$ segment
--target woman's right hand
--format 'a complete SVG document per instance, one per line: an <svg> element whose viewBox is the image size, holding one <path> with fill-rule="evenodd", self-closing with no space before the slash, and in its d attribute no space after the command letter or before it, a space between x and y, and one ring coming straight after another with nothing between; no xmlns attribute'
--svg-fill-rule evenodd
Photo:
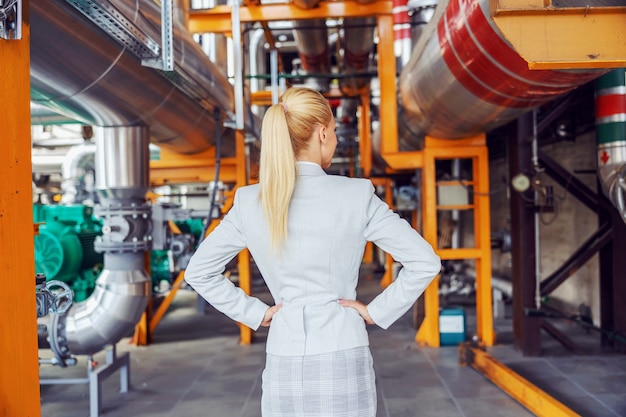
<svg viewBox="0 0 626 417"><path fill-rule="evenodd" d="M347 300L341 299L337 301L342 305L342 306L355 309L363 319L366 324L370 324L372 325L376 324L370 316L366 305L359 301L355 300Z"/></svg>

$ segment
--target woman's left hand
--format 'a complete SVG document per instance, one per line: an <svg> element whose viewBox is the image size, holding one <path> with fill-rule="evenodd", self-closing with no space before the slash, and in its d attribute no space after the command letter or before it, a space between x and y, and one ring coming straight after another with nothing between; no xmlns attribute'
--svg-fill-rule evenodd
<svg viewBox="0 0 626 417"><path fill-rule="evenodd" d="M282 304L278 304L268 308L265 313L263 320L260 325L261 326L265 327L269 327L271 323L273 316L279 311L282 306Z"/></svg>

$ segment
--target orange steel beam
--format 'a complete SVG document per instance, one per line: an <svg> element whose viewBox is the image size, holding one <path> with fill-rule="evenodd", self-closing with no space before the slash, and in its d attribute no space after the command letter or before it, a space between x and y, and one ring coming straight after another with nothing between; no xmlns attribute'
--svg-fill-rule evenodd
<svg viewBox="0 0 626 417"><path fill-rule="evenodd" d="M462 343L459 347L460 366L471 366L538 417L580 417L580 415L563 404L535 385L492 357L486 352L482 348L473 346L469 343Z"/></svg>
<svg viewBox="0 0 626 417"><path fill-rule="evenodd" d="M372 162L372 151L371 128L371 115L370 98L369 94L361 94L361 104L359 107L358 133L359 137L359 160L363 173L363 177L369 177L371 172Z"/></svg>
<svg viewBox="0 0 626 417"><path fill-rule="evenodd" d="M246 163L245 140L243 131L239 130L235 132L236 148L237 172L237 187L248 185L248 173L246 167ZM252 295L250 260L250 252L246 249L239 253L238 259L239 277L239 286L247 295ZM251 344L253 340L253 330L244 325L239 324L240 332L240 344L245 345Z"/></svg>
<svg viewBox="0 0 626 417"><path fill-rule="evenodd" d="M385 253L385 265L386 263L385 272L380 282L381 287L385 288L389 286L393 281L393 257L389 253ZM389 207L393 207L393 202L392 179L387 178L384 184L385 188L385 200Z"/></svg>
<svg viewBox="0 0 626 417"><path fill-rule="evenodd" d="M197 154L189 155L180 154L161 148L160 155L160 159L150 161L150 177L151 185L154 186L177 183L186 183L209 182L214 180L215 168L215 148L213 147L205 151ZM237 162L236 158L222 158L220 170L220 180L225 183L234 183L237 179Z"/></svg>
<svg viewBox="0 0 626 417"><path fill-rule="evenodd" d="M314 8L304 10L290 3L278 4L250 5L246 7L240 7L240 19L242 24L249 23L279 21L302 20L334 18L367 17L392 14L392 1L384 0L366 4L360 4L355 1L342 1L334 2L324 1ZM231 7L225 5L203 10L194 10L190 12L188 29L193 33L232 33ZM391 41L393 44L393 32L391 32Z"/></svg>
<svg viewBox="0 0 626 417"><path fill-rule="evenodd" d="M165 314L176 294L182 285L184 281L184 271L180 271L172 286L172 288L164 299L159 307L152 317L149 322L149 334L153 333L156 328Z"/></svg>
<svg viewBox="0 0 626 417"><path fill-rule="evenodd" d="M477 336L484 345L492 347L495 342L495 334L493 326L492 289L491 281L492 275L491 248L491 232L490 209L488 151L486 145L475 148L476 154L473 158L473 174L474 184L473 188L474 206L474 223L475 247L481 251L480 256L475 258L476 278L476 318Z"/></svg>
<svg viewBox="0 0 626 417"><path fill-rule="evenodd" d="M554 7L551 0L490 0L490 15L494 23L523 59L527 61L530 69L611 68L626 67L626 3L612 7L601 6L591 7L587 5L580 7Z"/></svg>
<svg viewBox="0 0 626 417"><path fill-rule="evenodd" d="M380 116L381 138L381 154L383 158L389 164L391 168L396 168L387 161L386 155L390 154L394 154L398 152L398 133L397 112L396 61L394 49L394 43L393 20L392 16L387 15L383 16L379 16L377 20L379 42L378 45L378 71L380 83Z"/></svg>
<svg viewBox="0 0 626 417"><path fill-rule="evenodd" d="M438 233L437 226L435 157L430 149L426 146L423 151L424 155L422 173L422 182L421 186L422 190L423 235L424 239L430 243L437 252ZM439 276L437 276L427 288L423 294L424 304L424 318L416 334L416 341L420 344L436 347L440 346L439 327Z"/></svg>
<svg viewBox="0 0 626 417"><path fill-rule="evenodd" d="M5 276L11 278L11 286L0 292L0 356L2 362L0 374L0 416L40 416L40 402L38 364L38 348L35 285L34 249L31 178L32 174L30 128L30 33L28 14L28 0L23 0L24 15L21 40L0 40L0 75L2 95L0 102L0 114L2 118L2 127L0 161L0 254L0 268Z"/></svg>
<svg viewBox="0 0 626 417"><path fill-rule="evenodd" d="M153 310L153 300L150 296L147 306L135 327L135 330L130 342L131 344L135 344L139 346L148 346L151 342L151 332L149 326ZM150 252L145 252L144 257L144 267L149 276L151 273L151 257Z"/></svg>

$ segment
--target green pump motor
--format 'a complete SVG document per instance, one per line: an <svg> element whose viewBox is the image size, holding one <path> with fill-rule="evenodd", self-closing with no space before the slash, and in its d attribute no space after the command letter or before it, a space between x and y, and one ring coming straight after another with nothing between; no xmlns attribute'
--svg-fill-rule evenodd
<svg viewBox="0 0 626 417"><path fill-rule="evenodd" d="M36 272L45 274L47 280L57 280L67 283L74 292L74 300L78 302L87 298L94 289L96 280L102 268L103 255L94 251L94 242L97 236L101 234L101 224L93 217L93 207L81 205L46 205L36 204L33 209L35 223L42 223L39 229L39 235L35 236L35 264Z"/></svg>

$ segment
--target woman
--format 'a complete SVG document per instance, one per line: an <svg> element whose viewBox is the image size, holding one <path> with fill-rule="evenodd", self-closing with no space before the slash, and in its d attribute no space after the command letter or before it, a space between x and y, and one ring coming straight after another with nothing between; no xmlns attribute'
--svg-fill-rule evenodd
<svg viewBox="0 0 626 417"><path fill-rule="evenodd" d="M259 184L240 188L236 191L233 207L217 227L202 243L192 258L185 273L185 280L213 306L231 318L250 327L269 326L266 366L263 373L262 417L324 416L373 417L376 413L376 395L373 368L365 323L387 328L406 312L440 270L440 260L428 243L405 221L376 196L370 180L327 175L322 169L329 167L337 144L334 119L327 100L316 91L304 88L290 88L281 98L281 102L268 109L263 121ZM356 288L366 241L372 241L403 265L395 281L366 306L356 299ZM226 264L244 248L249 248L276 304L270 307L258 299L248 296L222 275Z"/></svg>

